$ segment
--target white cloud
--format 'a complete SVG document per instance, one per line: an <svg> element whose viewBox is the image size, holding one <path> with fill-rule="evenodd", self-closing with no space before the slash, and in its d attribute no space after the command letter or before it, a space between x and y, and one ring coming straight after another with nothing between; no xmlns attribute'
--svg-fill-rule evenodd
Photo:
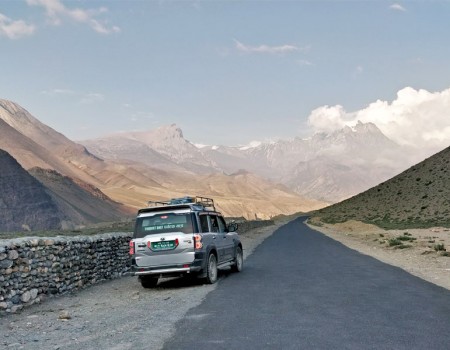
<svg viewBox="0 0 450 350"><path fill-rule="evenodd" d="M81 101L79 102L82 104L90 104L103 101L104 99L104 95L99 93L89 93L82 97Z"/></svg>
<svg viewBox="0 0 450 350"><path fill-rule="evenodd" d="M108 11L104 6L98 9L92 9L86 10L78 8L71 9L66 7L60 0L27 0L27 4L31 6L39 6L45 9L49 23L53 25L61 25L64 18L68 18L76 22L85 23L98 33L103 34L108 34L117 32L121 32L119 26L111 26L105 21L99 21L96 17Z"/></svg>
<svg viewBox="0 0 450 350"><path fill-rule="evenodd" d="M90 104L98 102L104 101L106 95L99 93L89 93L79 92L69 89L56 88L54 89L45 90L41 91L42 94L51 97L57 97L61 98L63 96L74 98L79 101L80 104Z"/></svg>
<svg viewBox="0 0 450 350"><path fill-rule="evenodd" d="M395 3L388 7L391 9L397 11L406 12L406 8L399 4L397 3Z"/></svg>
<svg viewBox="0 0 450 350"><path fill-rule="evenodd" d="M339 105L334 106L330 107L326 105L318 108L312 111L308 119L308 124L313 128L315 132L324 132L329 133L336 130L343 128L347 123L343 120L346 116L346 113L343 107Z"/></svg>
<svg viewBox="0 0 450 350"><path fill-rule="evenodd" d="M317 132L330 132L346 126L354 127L358 120L365 123L371 122L377 125L386 136L400 144L424 149L437 150L450 146L450 88L440 92L429 92L425 90L417 90L407 87L397 92L397 98L391 103L379 100L372 103L366 108L353 112L348 112L341 106L323 106L312 111L308 120L309 125Z"/></svg>
<svg viewBox="0 0 450 350"><path fill-rule="evenodd" d="M234 40L236 49L242 52L247 53L252 53L275 54L282 54L294 52L299 51L307 51L309 48L302 48L295 45L289 45L287 44L279 46L271 46L267 45L253 46L246 45L242 43L237 40Z"/></svg>
<svg viewBox="0 0 450 350"><path fill-rule="evenodd" d="M22 37L31 35L35 32L35 28L33 25L29 24L22 20L13 20L4 15L0 12L0 36L4 36L10 39L18 39Z"/></svg>

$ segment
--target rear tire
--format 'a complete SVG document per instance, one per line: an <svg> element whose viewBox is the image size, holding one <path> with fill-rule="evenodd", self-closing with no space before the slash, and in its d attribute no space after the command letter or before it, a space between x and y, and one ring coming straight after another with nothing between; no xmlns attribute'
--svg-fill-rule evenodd
<svg viewBox="0 0 450 350"><path fill-rule="evenodd" d="M241 247L239 245L236 249L235 254L235 261L231 268L233 272L241 272L243 268L243 252Z"/></svg>
<svg viewBox="0 0 450 350"><path fill-rule="evenodd" d="M142 287L147 288L152 288L156 287L158 282L158 278L145 276L141 276L139 277Z"/></svg>
<svg viewBox="0 0 450 350"><path fill-rule="evenodd" d="M208 258L206 275L206 279L207 283L212 284L216 283L218 277L217 260L215 254L211 253Z"/></svg>

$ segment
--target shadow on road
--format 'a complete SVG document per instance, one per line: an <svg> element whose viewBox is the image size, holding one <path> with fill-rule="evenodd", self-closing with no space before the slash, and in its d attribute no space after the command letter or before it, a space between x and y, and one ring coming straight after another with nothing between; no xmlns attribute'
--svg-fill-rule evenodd
<svg viewBox="0 0 450 350"><path fill-rule="evenodd" d="M180 277L164 278L160 279L156 288L153 289L177 289L189 287L200 286L207 284L205 279L199 278L195 276L183 276L185 277ZM226 268L228 269L219 270L219 278L218 282L223 279L233 274L230 268Z"/></svg>

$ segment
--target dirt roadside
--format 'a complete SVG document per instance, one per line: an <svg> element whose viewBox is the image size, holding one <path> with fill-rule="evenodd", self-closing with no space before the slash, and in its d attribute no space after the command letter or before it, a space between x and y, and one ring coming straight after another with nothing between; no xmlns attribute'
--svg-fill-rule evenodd
<svg viewBox="0 0 450 350"><path fill-rule="evenodd" d="M207 294L216 288L217 284L209 285L190 279L163 279L155 289L143 289L137 278L129 276L99 284L74 293L47 299L41 304L37 304L23 310L19 313L0 317L0 348L9 349L66 349L70 350L99 349L122 350L129 349L159 349L175 330L175 323L186 314L188 310L200 304ZM245 259L253 252L255 248L280 227L292 219L277 220L275 225L253 229L241 235ZM222 279L232 277L231 273L225 271L218 276Z"/></svg>
<svg viewBox="0 0 450 350"><path fill-rule="evenodd" d="M425 280L450 290L450 228L442 228L393 230L385 230L373 225L365 224L361 222L353 221L332 225L319 222L313 217L308 224L311 228L320 232L356 251L373 257L388 264L399 267L412 274Z"/></svg>

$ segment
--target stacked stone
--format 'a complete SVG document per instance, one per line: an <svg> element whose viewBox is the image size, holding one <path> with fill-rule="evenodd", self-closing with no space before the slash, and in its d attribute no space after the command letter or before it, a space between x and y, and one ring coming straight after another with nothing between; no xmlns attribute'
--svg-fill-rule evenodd
<svg viewBox="0 0 450 350"><path fill-rule="evenodd" d="M104 280L117 278L130 270L130 261L128 252L131 233L115 233L92 236L81 236L66 238L62 237L50 238L31 238L8 240L0 240L0 313L7 312L14 313L26 306L38 303L47 296L69 292Z"/></svg>
<svg viewBox="0 0 450 350"><path fill-rule="evenodd" d="M253 221L247 221L237 222L238 224L238 233L240 234L244 234L250 230L262 227L269 226L274 224L274 220L257 220Z"/></svg>

